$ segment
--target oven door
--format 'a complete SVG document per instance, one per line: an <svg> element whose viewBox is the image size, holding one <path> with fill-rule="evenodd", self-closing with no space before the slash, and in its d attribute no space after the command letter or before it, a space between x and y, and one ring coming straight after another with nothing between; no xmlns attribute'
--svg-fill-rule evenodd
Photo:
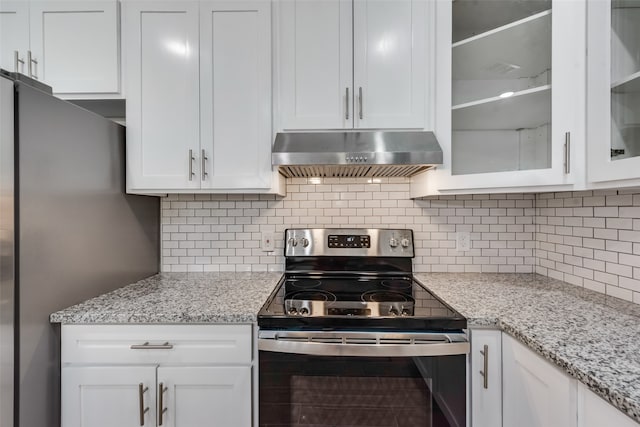
<svg viewBox="0 0 640 427"><path fill-rule="evenodd" d="M469 344L464 333L447 334L429 333L400 333L297 331L263 331L259 332L259 418L261 427L311 425L315 427L344 426L466 427L466 356L469 351Z"/></svg>

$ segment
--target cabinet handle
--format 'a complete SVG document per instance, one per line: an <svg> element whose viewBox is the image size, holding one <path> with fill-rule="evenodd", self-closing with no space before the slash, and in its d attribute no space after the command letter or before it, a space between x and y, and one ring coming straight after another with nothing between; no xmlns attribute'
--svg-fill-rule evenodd
<svg viewBox="0 0 640 427"><path fill-rule="evenodd" d="M345 120L349 120L349 111L350 107L349 96L349 89L347 86L346 91L346 97L345 95L346 103L346 107Z"/></svg>
<svg viewBox="0 0 640 427"><path fill-rule="evenodd" d="M191 149L189 149L189 181L192 181L195 174L193 171L193 162L195 159L193 155L193 150Z"/></svg>
<svg viewBox="0 0 640 427"><path fill-rule="evenodd" d="M149 407L145 408L144 401L144 393L148 391L148 387L145 387L143 383L139 383L139 398L140 426L144 426L144 415L149 411Z"/></svg>
<svg viewBox="0 0 640 427"><path fill-rule="evenodd" d="M483 365L484 370L479 372L483 378L483 385L484 389L488 389L488 345L484 345L484 350L479 352L483 355L483 361L484 367Z"/></svg>
<svg viewBox="0 0 640 427"><path fill-rule="evenodd" d="M363 92L362 87L359 87L359 117L361 121L363 118Z"/></svg>
<svg viewBox="0 0 640 427"><path fill-rule="evenodd" d="M205 151L206 150L202 149L202 166L201 164L202 170L202 180L206 180L208 174L206 170L206 162L208 159L208 157L206 157Z"/></svg>
<svg viewBox="0 0 640 427"><path fill-rule="evenodd" d="M163 382L159 383L159 390L158 392L159 396L158 425L161 426L163 425L163 417L168 408L164 408L164 397L163 399L164 392L168 390L168 387L164 387L164 386Z"/></svg>
<svg viewBox="0 0 640 427"><path fill-rule="evenodd" d="M564 164L565 174L569 174L570 172L570 145L571 141L570 136L570 132L566 132L565 134L564 155L565 159Z"/></svg>
<svg viewBox="0 0 640 427"><path fill-rule="evenodd" d="M32 58L32 53L30 50L27 52L28 70L29 77L33 78L37 80L38 78L37 74L33 72L33 64L37 65L35 66L37 71L37 67L38 61Z"/></svg>
<svg viewBox="0 0 640 427"><path fill-rule="evenodd" d="M142 349L143 350L150 350L169 349L173 349L173 345L169 344L169 342L165 342L164 344L158 345L153 345L148 342L146 342L140 345L132 345L131 344L130 349L138 350Z"/></svg>
<svg viewBox="0 0 640 427"><path fill-rule="evenodd" d="M21 72L20 71L20 63L22 66L23 69L24 67L24 60L19 58L19 51L15 50L17 51L14 51L14 71L17 73Z"/></svg>

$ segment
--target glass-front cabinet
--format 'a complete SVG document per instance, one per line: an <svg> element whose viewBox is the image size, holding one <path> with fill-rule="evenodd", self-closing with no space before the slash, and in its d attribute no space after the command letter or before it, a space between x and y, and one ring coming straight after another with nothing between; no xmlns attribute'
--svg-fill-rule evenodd
<svg viewBox="0 0 640 427"><path fill-rule="evenodd" d="M450 85L447 92L437 84L436 135L443 146L446 162L432 175L435 182L428 184L440 192L473 192L477 189L500 189L554 186L569 186L575 182L574 154L571 148L577 148L584 140L585 19L586 6L584 0L458 0L451 2L438 2L437 40L450 40L447 49L439 42L439 56L448 54L448 60L437 64L437 74L442 82L450 75Z"/></svg>
<svg viewBox="0 0 640 427"><path fill-rule="evenodd" d="M624 181L619 185L638 185L640 178L640 0L593 0L588 3L588 68L589 83L588 90L588 133L589 137L588 166L588 180L594 183L610 181Z"/></svg>

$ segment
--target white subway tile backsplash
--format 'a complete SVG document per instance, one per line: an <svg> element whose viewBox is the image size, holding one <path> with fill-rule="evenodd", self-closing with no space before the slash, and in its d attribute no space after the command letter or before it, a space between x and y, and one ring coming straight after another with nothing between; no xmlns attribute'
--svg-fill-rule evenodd
<svg viewBox="0 0 640 427"><path fill-rule="evenodd" d="M409 181L405 178L382 178L374 183L362 178L324 178L319 184L304 178L288 179L288 195L284 198L271 195L214 194L210 195L170 195L161 202L162 271L281 271L283 267L283 231L290 227L386 227L409 228L414 231L416 251L415 270L421 272L535 272L640 304L640 190L600 190L594 191L532 194L490 194L449 196L420 200L409 200ZM458 253L455 248L456 232L470 232L472 250ZM276 252L263 252L260 248L261 235L265 232L275 233Z"/></svg>
<svg viewBox="0 0 640 427"><path fill-rule="evenodd" d="M599 191L574 193L571 199L563 198L561 193L538 194L536 200L537 212L535 216L536 224L536 272L609 295L640 303L640 231L635 229L635 218L640 215L640 190L597 190ZM556 199L571 200L573 211L571 217L562 216L565 212L548 208L557 204ZM564 219L564 227L582 218L582 226L573 226L571 234L567 235L565 229L558 226L554 227L547 224L556 224L559 218ZM557 244L552 245L548 242L556 242L561 235L564 245ZM572 254L567 254L565 245L572 247ZM564 256L564 263L558 263L559 256Z"/></svg>

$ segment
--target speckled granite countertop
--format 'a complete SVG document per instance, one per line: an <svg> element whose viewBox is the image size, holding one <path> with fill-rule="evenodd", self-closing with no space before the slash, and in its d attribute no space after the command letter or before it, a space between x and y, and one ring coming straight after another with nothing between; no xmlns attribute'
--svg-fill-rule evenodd
<svg viewBox="0 0 640 427"><path fill-rule="evenodd" d="M256 321L258 312L263 304L274 288L282 273L161 273L148 278L52 314L50 318L51 323L80 324L100 323L104 324L119 323L250 323Z"/></svg>
<svg viewBox="0 0 640 427"><path fill-rule="evenodd" d="M497 327L511 335L585 384L593 391L640 423L640 306L538 275L528 274L471 274L430 273L415 275L421 282L467 318L469 327Z"/></svg>
<svg viewBox="0 0 640 427"><path fill-rule="evenodd" d="M417 273L416 278L467 318L469 327L497 327L508 333L588 386L593 391L640 423L640 306L534 274ZM50 321L67 324L152 323L255 323L258 311L275 286L282 273L162 273L50 315Z"/></svg>

